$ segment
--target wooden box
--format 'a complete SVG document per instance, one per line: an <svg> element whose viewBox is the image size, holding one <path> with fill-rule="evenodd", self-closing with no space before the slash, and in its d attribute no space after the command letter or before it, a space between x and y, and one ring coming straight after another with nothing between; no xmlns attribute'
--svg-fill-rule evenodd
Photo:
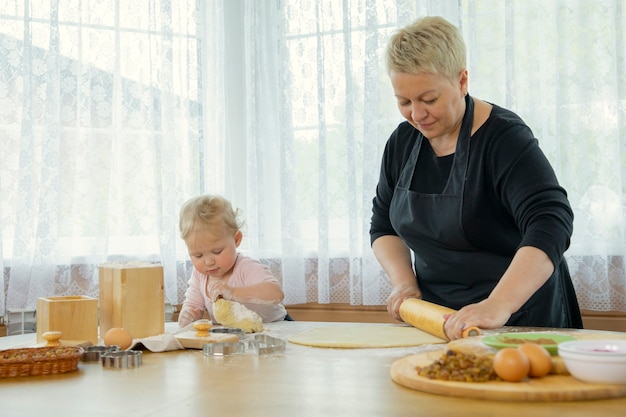
<svg viewBox="0 0 626 417"><path fill-rule="evenodd" d="M85 296L59 296L57 297L41 297L37 299L36 318L36 324L37 342L40 343L45 341L42 336L45 332L52 331L59 331L62 333L61 340L83 342L88 341L94 344L98 344L98 300L94 298Z"/></svg>
<svg viewBox="0 0 626 417"><path fill-rule="evenodd" d="M110 328L117 327L123 328L129 331L134 339L163 334L165 333L164 294L164 282L163 267L159 265L132 262L128 263L104 264L99 266L100 334L102 338Z"/></svg>

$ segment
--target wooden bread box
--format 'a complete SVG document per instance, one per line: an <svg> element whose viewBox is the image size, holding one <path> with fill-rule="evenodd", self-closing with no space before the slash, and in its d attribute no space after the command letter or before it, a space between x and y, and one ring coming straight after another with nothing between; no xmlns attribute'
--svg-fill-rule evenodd
<svg viewBox="0 0 626 417"><path fill-rule="evenodd" d="M100 337L103 337L109 329L116 327L124 328L129 331L134 339L158 335L165 333L164 296L164 282L163 267L157 264L130 262L128 263L115 263L103 264L99 266Z"/></svg>
<svg viewBox="0 0 626 417"><path fill-rule="evenodd" d="M86 296L55 296L53 297L41 297L37 299L36 318L37 342L40 343L44 342L43 334L50 331L58 331L62 333L61 338L67 341L90 342L93 344L98 344L98 299Z"/></svg>

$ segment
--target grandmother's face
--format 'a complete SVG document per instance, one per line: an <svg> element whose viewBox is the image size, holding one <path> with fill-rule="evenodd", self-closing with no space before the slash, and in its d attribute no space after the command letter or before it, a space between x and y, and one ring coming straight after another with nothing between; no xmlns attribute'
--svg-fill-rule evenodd
<svg viewBox="0 0 626 417"><path fill-rule="evenodd" d="M399 109L404 118L427 138L431 140L454 138L456 140L465 109L465 102L464 98L467 92L467 71L463 70L459 75L458 81L454 82L442 75L425 73L415 74L391 71L390 78Z"/></svg>

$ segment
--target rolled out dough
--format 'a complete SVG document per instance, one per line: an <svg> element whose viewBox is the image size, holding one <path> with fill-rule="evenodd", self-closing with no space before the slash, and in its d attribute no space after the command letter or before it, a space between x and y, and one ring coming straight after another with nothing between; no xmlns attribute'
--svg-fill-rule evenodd
<svg viewBox="0 0 626 417"><path fill-rule="evenodd" d="M289 342L297 344L316 347L339 348L381 348L415 346L433 343L445 343L446 341L414 327L402 325L336 325L313 328L287 338Z"/></svg>

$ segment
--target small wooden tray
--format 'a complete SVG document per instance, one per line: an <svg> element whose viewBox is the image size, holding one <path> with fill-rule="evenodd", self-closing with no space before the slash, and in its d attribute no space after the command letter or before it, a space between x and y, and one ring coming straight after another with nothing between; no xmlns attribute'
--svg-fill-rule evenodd
<svg viewBox="0 0 626 417"><path fill-rule="evenodd" d="M33 376L57 374L75 371L78 369L78 364L84 351L83 347L77 346L60 346L56 347L43 347L11 349L0 351L0 378L10 377Z"/></svg>
<svg viewBox="0 0 626 417"><path fill-rule="evenodd" d="M209 333L208 336L201 337L197 336L195 331L190 331L177 334L175 336L185 349L203 349L204 344L215 343L223 343L238 342L239 338L236 334L220 333Z"/></svg>

